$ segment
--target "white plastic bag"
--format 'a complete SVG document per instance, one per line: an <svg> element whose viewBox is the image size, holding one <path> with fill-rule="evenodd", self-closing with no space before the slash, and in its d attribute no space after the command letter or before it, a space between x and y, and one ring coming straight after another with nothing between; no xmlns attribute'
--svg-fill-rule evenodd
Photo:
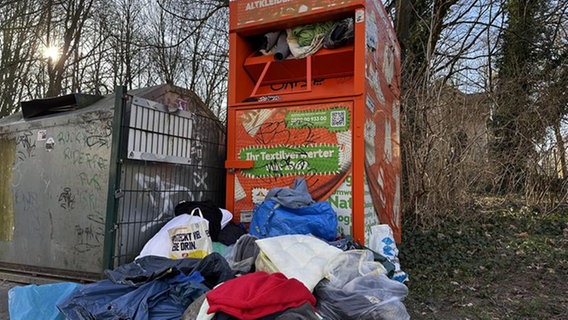
<svg viewBox="0 0 568 320"><path fill-rule="evenodd" d="M170 241L170 259L193 258L202 258L213 252L213 245L209 230L209 222L205 219L187 225L175 227L168 230ZM200 217L204 218L199 208L192 209L191 216L197 211Z"/></svg>
<svg viewBox="0 0 568 320"><path fill-rule="evenodd" d="M381 263L375 262L372 252L368 250L348 250L335 256L324 268L324 276L329 279L331 284L335 287L341 288L354 279L365 275L374 274L385 274L388 272Z"/></svg>
<svg viewBox="0 0 568 320"><path fill-rule="evenodd" d="M408 280L408 275L402 271L398 257L398 250L394 238L392 229L386 224L380 224L378 225L371 226L371 235L369 241L369 248L374 251L382 255L388 259L395 267L395 272L393 279L398 281L403 282Z"/></svg>
<svg viewBox="0 0 568 320"><path fill-rule="evenodd" d="M188 214L182 214L173 218L169 221L151 238L147 241L140 253L135 259L135 260L149 255L165 257L166 258L170 258L171 241L169 237L168 230L177 227L187 225L203 220L203 218L196 216L191 216Z"/></svg>

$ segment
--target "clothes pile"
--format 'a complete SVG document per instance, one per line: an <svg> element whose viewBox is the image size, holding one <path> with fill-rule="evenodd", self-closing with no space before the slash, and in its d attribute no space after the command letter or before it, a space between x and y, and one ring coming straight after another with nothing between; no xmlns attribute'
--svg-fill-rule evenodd
<svg viewBox="0 0 568 320"><path fill-rule="evenodd" d="M357 242L353 238L334 234L338 224L330 221L328 208L313 200L308 193L305 180L298 178L291 187L273 188L264 199L268 204L264 210L258 205L254 213L249 232L240 225L231 222L232 214L208 201L198 202L181 202L175 208L175 217L168 222L146 244L134 261L105 272L106 279L89 284L74 287L53 303L66 319L201 319L275 319L279 320L302 319L312 320L321 319L339 320L352 319L410 319L403 302L408 292L397 261ZM189 226L204 219L209 227L205 232L215 245L203 258L171 258L172 240L168 231L183 225ZM194 234L189 232L186 241L195 240ZM301 223L283 220L282 215L291 220L300 219ZM385 247L393 244L375 239ZM202 213L198 216L192 215L197 209ZM326 230L334 230L332 238ZM306 219L315 220L311 226ZM268 232L253 232L258 229ZM274 225L288 225L283 228Z"/></svg>
<svg viewBox="0 0 568 320"><path fill-rule="evenodd" d="M291 58L303 58L315 53L322 48L331 49L337 48L348 44L354 40L354 31L353 18L345 18L341 20L302 25L283 30L269 32L263 35L258 44L258 51L263 55L273 55L274 59L278 61Z"/></svg>

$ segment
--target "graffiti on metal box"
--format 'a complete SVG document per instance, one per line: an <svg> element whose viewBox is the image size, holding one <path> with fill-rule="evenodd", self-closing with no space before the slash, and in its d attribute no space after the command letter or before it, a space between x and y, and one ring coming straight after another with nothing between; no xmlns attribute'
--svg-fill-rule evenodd
<svg viewBox="0 0 568 320"><path fill-rule="evenodd" d="M35 156L36 144L33 140L34 135L31 131L26 131L17 137L16 144L18 151L18 160L22 161Z"/></svg>
<svg viewBox="0 0 568 320"><path fill-rule="evenodd" d="M75 225L76 243L74 247L77 251L83 253L92 250L93 248L97 248L101 246L104 240L104 222L102 218L94 215L88 215L89 223L85 225Z"/></svg>
<svg viewBox="0 0 568 320"><path fill-rule="evenodd" d="M184 193L183 198L193 199L190 190L186 187L171 183L162 179L160 175L152 176L148 176L142 173L135 174L135 179L140 187L145 190L146 198L148 202L148 208L155 210L155 218L141 227L141 232L145 232L152 227L158 224L173 211L176 203L174 203L174 197L180 193Z"/></svg>
<svg viewBox="0 0 568 320"><path fill-rule="evenodd" d="M62 192L59 196L58 201L61 207L67 210L70 210L74 208L75 200L75 195L71 192L71 188L69 187L65 187Z"/></svg>

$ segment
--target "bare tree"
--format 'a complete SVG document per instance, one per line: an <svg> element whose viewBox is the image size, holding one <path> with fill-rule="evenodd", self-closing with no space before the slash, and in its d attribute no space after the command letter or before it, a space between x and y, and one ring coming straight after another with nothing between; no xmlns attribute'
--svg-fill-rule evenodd
<svg viewBox="0 0 568 320"><path fill-rule="evenodd" d="M224 1L157 1L166 18L169 18L173 26L182 32L173 31L168 33L170 39L168 43L154 43L153 48L161 52L164 59L160 59L162 68L175 66L179 69L173 80L197 93L202 99L214 112L220 119L224 119L226 111L227 68L228 62L228 3Z"/></svg>
<svg viewBox="0 0 568 320"><path fill-rule="evenodd" d="M0 22L0 117L6 116L18 110L18 106L17 102L25 96L25 92L21 89L26 86L29 82L33 82L32 77L31 70L35 68L39 59L37 49L40 41L38 28L41 18L41 12L38 10L37 1L7 1L0 3L0 14L3 18Z"/></svg>
<svg viewBox="0 0 568 320"><path fill-rule="evenodd" d="M403 155L404 193L407 197L406 206L407 213L412 212L417 223L436 223L442 217L467 204L470 200L469 194L483 188L485 172L487 138L485 123L489 115L488 100L485 89L488 66L496 49L496 41L482 41L489 37L493 39L498 38L501 23L500 6L493 1L487 0L463 1L424 1L397 1L395 8L395 24L401 45L403 58L402 79L403 84L401 140Z"/></svg>
<svg viewBox="0 0 568 320"><path fill-rule="evenodd" d="M498 72L498 79L495 90L495 103L492 109L492 120L490 124L492 136L490 147L492 162L496 168L495 175L498 179L495 186L496 190L501 193L519 192L524 191L528 169L529 159L535 157L535 143L543 137L546 126L535 103L538 72L542 43L541 39L544 29L543 13L546 9L544 1L509 0L507 8L508 18L508 23L504 33L501 53L497 62Z"/></svg>
<svg viewBox="0 0 568 320"><path fill-rule="evenodd" d="M545 32L544 64L542 82L540 89L541 94L540 104L541 108L547 112L547 123L552 127L555 137L556 146L558 151L558 157L560 161L560 177L565 178L568 176L568 168L566 158L566 152L562 130L563 120L568 112L568 15L568 1L557 1L547 14L545 18L547 27L547 32Z"/></svg>
<svg viewBox="0 0 568 320"><path fill-rule="evenodd" d="M68 76L68 72L67 68L69 64L74 62L74 58L79 59L77 54L82 39L84 27L91 14L94 0L55 1L50 0L45 3L45 9L47 13L45 25L46 39L46 46L50 47L56 44L60 51L60 57L56 59L50 57L48 63L48 86L46 96L55 96L60 94L64 91L63 84L64 78Z"/></svg>
<svg viewBox="0 0 568 320"><path fill-rule="evenodd" d="M228 3L223 1L162 1L140 0L85 0L9 1L0 2L0 12L5 19L0 22L0 69L0 116L7 115L17 110L17 102L23 99L47 97L72 92L83 92L105 94L112 92L117 85L125 85L130 89L164 83L170 83L189 88L197 93L220 117L224 118L227 71L227 27ZM56 48L58 56L43 57L42 52L47 48Z"/></svg>

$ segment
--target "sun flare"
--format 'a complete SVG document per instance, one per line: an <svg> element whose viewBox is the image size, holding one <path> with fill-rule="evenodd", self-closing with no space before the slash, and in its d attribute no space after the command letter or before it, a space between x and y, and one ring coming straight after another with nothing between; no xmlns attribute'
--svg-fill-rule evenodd
<svg viewBox="0 0 568 320"><path fill-rule="evenodd" d="M56 61L59 57L60 56L60 52L59 48L52 46L51 46L43 49L43 54L44 58L54 61Z"/></svg>

